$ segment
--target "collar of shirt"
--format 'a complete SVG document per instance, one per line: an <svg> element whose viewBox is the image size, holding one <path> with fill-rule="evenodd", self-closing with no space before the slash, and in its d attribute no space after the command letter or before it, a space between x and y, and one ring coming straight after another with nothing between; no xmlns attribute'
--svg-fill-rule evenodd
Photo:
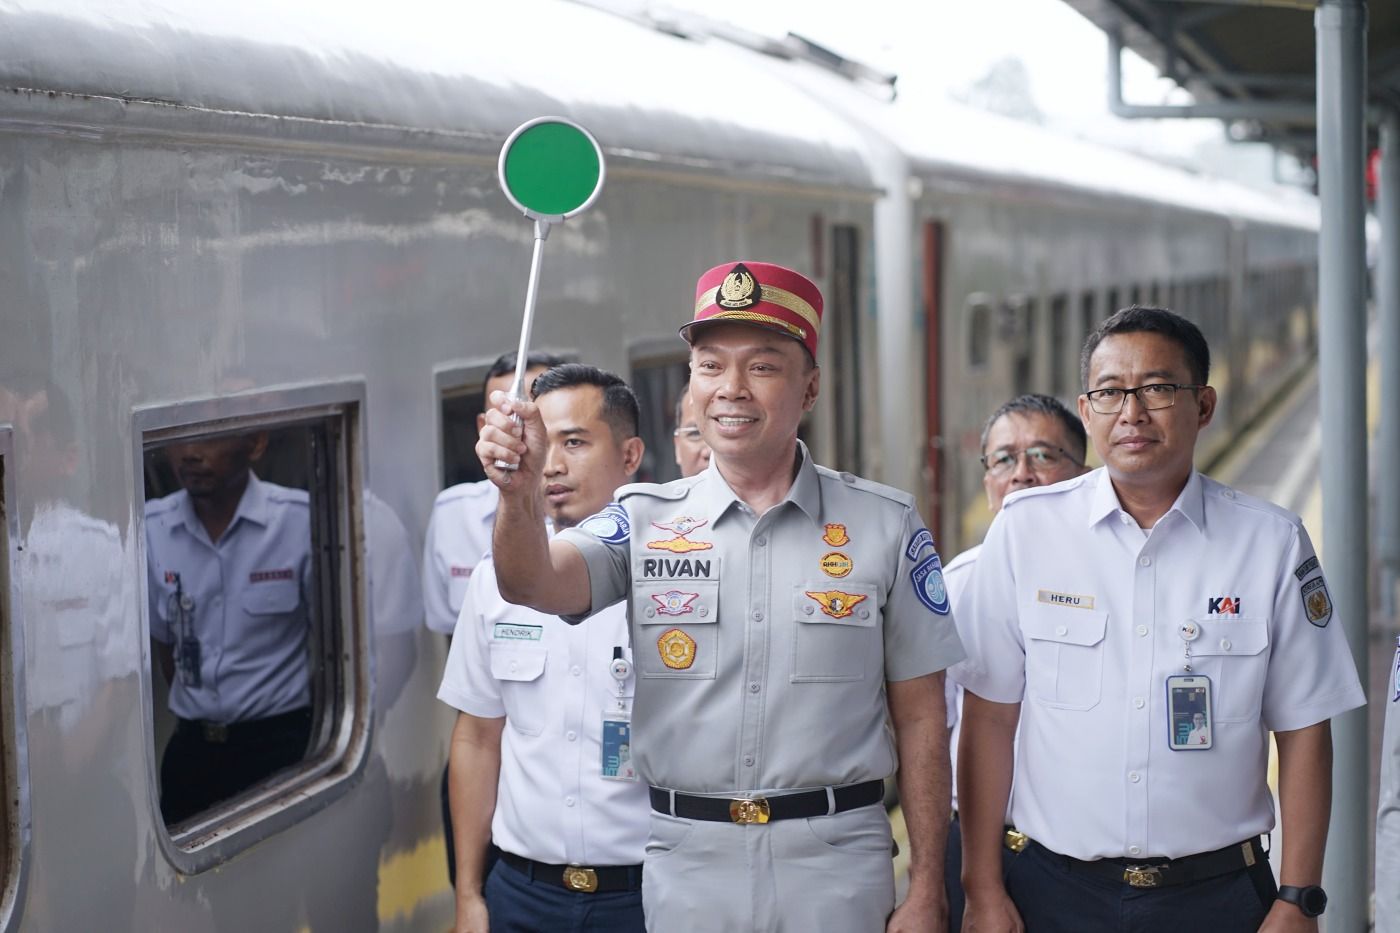
<svg viewBox="0 0 1400 933"><path fill-rule="evenodd" d="M224 534L231 530L243 519L265 526L269 524L267 491L254 472L250 470L247 484L234 516ZM207 539L207 534L202 523L194 509L192 499L185 491L180 506L180 512L182 523L188 532L198 538Z"/></svg>
<svg viewBox="0 0 1400 933"><path fill-rule="evenodd" d="M1167 513L1179 512L1200 532L1204 533L1205 528L1204 505L1204 490L1200 474L1193 468L1184 487ZM1113 514L1129 515L1122 508L1106 468L1096 470L1097 484L1090 498L1087 524L1092 527Z"/></svg>
<svg viewBox="0 0 1400 933"><path fill-rule="evenodd" d="M776 508L790 502L802 510L813 522L820 523L822 499L820 485L820 476L805 444L799 439L796 445L801 461L795 478L786 495ZM704 475L704 489L699 491L698 501L704 509L706 515L711 516L711 525L717 525L728 513L731 508L740 506L742 502L729 485L720 471L717 459L713 458Z"/></svg>

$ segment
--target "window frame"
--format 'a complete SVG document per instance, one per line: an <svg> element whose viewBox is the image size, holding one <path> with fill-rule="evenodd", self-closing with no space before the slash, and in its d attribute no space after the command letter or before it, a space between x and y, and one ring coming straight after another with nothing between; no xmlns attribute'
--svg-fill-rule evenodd
<svg viewBox="0 0 1400 933"><path fill-rule="evenodd" d="M674 403L662 405L663 430L656 436L657 445L653 446L647 435L647 404L638 388L638 370L665 370L676 367L687 370L682 385L688 385L689 344L682 344L678 349L676 338L668 338L663 341L639 341L629 347L626 379L629 386L637 393L643 424L639 424L639 434L646 445L646 451L652 455L657 466L656 475L650 482L667 482L681 477L673 459L673 445L668 442L674 429ZM677 475L670 477L672 471Z"/></svg>
<svg viewBox="0 0 1400 933"><path fill-rule="evenodd" d="M32 834L30 777L28 763L27 707L24 623L15 587L21 577L19 563L19 534L13 430L9 424L0 424L0 510L4 520L0 535L4 543L3 565L0 569L0 618L6 622L0 634L0 659L9 677L9 687L0 698L0 727L3 731L3 771L7 801L0 818L5 819L8 849L0 883L0 932L9 933L20 928L28 879Z"/></svg>
<svg viewBox="0 0 1400 933"><path fill-rule="evenodd" d="M294 826L348 793L360 780L367 763L373 725L373 641L367 629L362 501L366 460L364 446L365 385L361 380L349 380L267 389L136 407L132 418L133 490L143 503L145 494L144 459L148 445L235 431L339 422L340 436L327 453L335 476L329 478L333 500L329 508L313 515L313 548L334 548L339 554L333 581L316 575L321 594L334 594L337 608L336 676L341 690L330 703L331 721L316 717L316 732L329 731L329 744L282 780L212 809L173 836L160 815L155 739L145 520L142 508L135 511L136 564L141 604L141 689L148 800L159 846L167 859L181 874L194 875L221 865L247 849ZM315 528L332 517L338 533L330 540L317 540ZM325 640L312 633L311 646L323 658L329 653Z"/></svg>

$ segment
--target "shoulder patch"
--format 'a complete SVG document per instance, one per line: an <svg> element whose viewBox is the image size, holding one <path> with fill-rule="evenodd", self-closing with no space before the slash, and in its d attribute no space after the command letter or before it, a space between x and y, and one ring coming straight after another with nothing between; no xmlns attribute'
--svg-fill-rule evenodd
<svg viewBox="0 0 1400 933"><path fill-rule="evenodd" d="M600 512L584 520L580 525L580 529L607 543L618 544L628 541L630 537L630 523L626 510L616 502L612 502Z"/></svg>
<svg viewBox="0 0 1400 933"><path fill-rule="evenodd" d="M1312 556L1303 562L1294 572L1295 578L1301 582L1308 574L1318 569L1320 565L1317 556Z"/></svg>
<svg viewBox="0 0 1400 933"><path fill-rule="evenodd" d="M1320 576L1302 585L1301 596L1308 621L1315 626L1321 628L1326 627L1332 616L1332 605L1329 593L1324 579Z"/></svg>
<svg viewBox="0 0 1400 933"><path fill-rule="evenodd" d="M905 550L906 558L912 562L917 560L924 549L934 547L933 537L927 528L920 528L912 537Z"/></svg>
<svg viewBox="0 0 1400 933"><path fill-rule="evenodd" d="M930 555L913 568L910 577L916 597L930 610L939 615L947 615L950 608L946 584L943 578L940 557L935 553Z"/></svg>

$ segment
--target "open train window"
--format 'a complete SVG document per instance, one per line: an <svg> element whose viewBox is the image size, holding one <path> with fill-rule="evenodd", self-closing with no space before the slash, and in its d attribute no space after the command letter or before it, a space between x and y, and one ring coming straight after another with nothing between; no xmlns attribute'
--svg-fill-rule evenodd
<svg viewBox="0 0 1400 933"><path fill-rule="evenodd" d="M346 789L362 764L368 729L368 645L361 608L357 437L362 388L351 384L255 395L242 395L138 412L139 464L143 487L146 612L150 637L151 765L167 855L186 873L203 870L319 808Z"/></svg>
<svg viewBox="0 0 1400 933"><path fill-rule="evenodd" d="M0 895L0 930L8 931L17 928L20 917L30 834L26 731L25 656L23 630L16 613L16 601L12 599L12 571L17 552L12 549L18 538L18 525L14 510L12 431L0 425L0 787L5 797L0 803Z"/></svg>
<svg viewBox="0 0 1400 933"><path fill-rule="evenodd" d="M971 366L985 366L989 360L990 352L992 323L991 319L992 311L989 297L980 293L968 297L967 325L968 337L968 361Z"/></svg>
<svg viewBox="0 0 1400 933"><path fill-rule="evenodd" d="M674 432L678 426L676 419L677 407L687 383L689 371L688 355L671 353L658 356L650 356L633 362L629 380L638 400L640 411L639 433L645 444L645 453L636 477L636 481L663 483L679 478L682 474L676 460Z"/></svg>

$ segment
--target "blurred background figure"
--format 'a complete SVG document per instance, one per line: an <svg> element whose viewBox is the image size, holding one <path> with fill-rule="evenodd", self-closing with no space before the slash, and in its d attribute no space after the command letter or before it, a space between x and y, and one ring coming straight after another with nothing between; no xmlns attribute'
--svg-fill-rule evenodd
<svg viewBox="0 0 1400 933"><path fill-rule="evenodd" d="M710 449L703 439L687 383L677 399L675 414L675 429L673 433L676 462L684 478L701 473L708 465L710 460Z"/></svg>

